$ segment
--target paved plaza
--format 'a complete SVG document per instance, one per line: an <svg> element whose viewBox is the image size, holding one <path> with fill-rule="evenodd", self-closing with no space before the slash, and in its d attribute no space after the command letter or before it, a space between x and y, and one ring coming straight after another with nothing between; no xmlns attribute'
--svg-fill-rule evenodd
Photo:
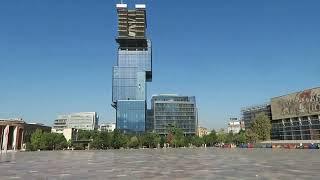
<svg viewBox="0 0 320 180"><path fill-rule="evenodd" d="M150 149L128 150L86 151L25 152L9 153L0 155L0 180L11 179L118 179L213 179L320 179L320 150L296 150L274 149L227 149L205 148L187 149Z"/></svg>

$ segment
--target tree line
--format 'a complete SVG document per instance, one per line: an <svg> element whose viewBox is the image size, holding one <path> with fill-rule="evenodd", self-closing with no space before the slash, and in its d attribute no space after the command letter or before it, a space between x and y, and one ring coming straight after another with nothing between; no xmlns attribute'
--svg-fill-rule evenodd
<svg viewBox="0 0 320 180"><path fill-rule="evenodd" d="M269 140L270 138L271 126L270 121L265 114L258 114L251 126L245 130L241 130L240 132L235 134L231 132L227 133L222 130L218 131L212 130L210 134L200 137L193 135L185 135L181 129L174 127L170 127L166 136L150 132L142 134L125 134L116 129L114 132L94 131L79 130L77 134L77 141L90 141L90 149L104 150L107 149L134 148L150 148L171 147L175 148L180 147L200 147L205 145L208 146L214 146L224 144L234 144L238 145L246 143L255 143L261 141ZM38 130L31 135L31 143L29 143L29 150L59 150L71 147L78 150L87 149L88 143L67 142L62 134L50 133L46 133Z"/></svg>
<svg viewBox="0 0 320 180"><path fill-rule="evenodd" d="M31 141L26 143L27 147L25 148L28 150L34 151L37 150L61 150L67 148L69 144L68 143L65 138L63 134L53 133L43 132L42 130L38 129L33 133L32 134L30 140Z"/></svg>

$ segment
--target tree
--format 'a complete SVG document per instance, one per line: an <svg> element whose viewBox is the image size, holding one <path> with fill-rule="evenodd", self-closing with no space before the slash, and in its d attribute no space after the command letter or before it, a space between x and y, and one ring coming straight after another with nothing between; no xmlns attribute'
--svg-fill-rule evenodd
<svg viewBox="0 0 320 180"><path fill-rule="evenodd" d="M171 130L173 135L173 139L172 144L176 147L180 147L185 146L185 139L183 134L183 130L179 128L172 128Z"/></svg>
<svg viewBox="0 0 320 180"><path fill-rule="evenodd" d="M212 130L210 134L203 137L204 141L208 146L212 146L217 143L217 135L215 130Z"/></svg>
<svg viewBox="0 0 320 180"><path fill-rule="evenodd" d="M238 134L235 135L234 139L234 143L237 144L241 144L246 143L246 134L244 130L240 130Z"/></svg>
<svg viewBox="0 0 320 180"><path fill-rule="evenodd" d="M203 139L197 136L193 136L192 139L191 143L193 144L191 145L194 145L198 147L203 146L201 145L205 143L204 142Z"/></svg>
<svg viewBox="0 0 320 180"><path fill-rule="evenodd" d="M125 135L121 133L119 129L115 129L113 134L112 145L114 149L118 149L122 147L126 147L127 141L127 139Z"/></svg>
<svg viewBox="0 0 320 180"><path fill-rule="evenodd" d="M101 148L103 149L107 149L112 147L112 133L105 132L101 132L100 134L101 144Z"/></svg>
<svg viewBox="0 0 320 180"><path fill-rule="evenodd" d="M42 145L42 130L38 129L31 135L31 148L29 149L33 150L37 150L43 148L41 147Z"/></svg>
<svg viewBox="0 0 320 180"><path fill-rule="evenodd" d="M52 135L53 139L54 144L53 142L54 148L56 150L61 150L67 147L68 145L67 140L65 138L63 134L49 133L51 137Z"/></svg>
<svg viewBox="0 0 320 180"><path fill-rule="evenodd" d="M67 142L67 146L68 148L72 147L72 142L70 138Z"/></svg>
<svg viewBox="0 0 320 180"><path fill-rule="evenodd" d="M67 142L63 134L53 133L42 132L41 130L37 129L31 136L31 150L39 150L37 149L44 150L61 150L67 147Z"/></svg>
<svg viewBox="0 0 320 180"><path fill-rule="evenodd" d="M166 137L165 136L161 136L160 139L160 144L162 148L166 142Z"/></svg>
<svg viewBox="0 0 320 180"><path fill-rule="evenodd" d="M177 147L182 147L187 145L185 135L184 137L184 133L182 129L174 127L175 126L171 126L168 128L167 143L168 143L172 146Z"/></svg>
<svg viewBox="0 0 320 180"><path fill-rule="evenodd" d="M144 142L143 140L144 144L142 145L145 145L149 147L150 148L157 147L157 146L160 142L161 139L159 135L155 133L147 133L143 135Z"/></svg>
<svg viewBox="0 0 320 180"><path fill-rule="evenodd" d="M174 136L172 132L169 131L166 139L166 142L170 144L171 146L173 144L173 140Z"/></svg>
<svg viewBox="0 0 320 180"><path fill-rule="evenodd" d="M226 136L225 141L227 143L234 143L235 137L232 131L231 131L227 134L226 134L225 138Z"/></svg>
<svg viewBox="0 0 320 180"><path fill-rule="evenodd" d="M41 143L42 141L41 145L41 149L46 150L54 150L54 138L55 134L47 133L45 132L42 134Z"/></svg>
<svg viewBox="0 0 320 180"><path fill-rule="evenodd" d="M137 137L136 136L132 136L134 137L131 137L128 145L130 148L138 148L139 146L139 142Z"/></svg>
<svg viewBox="0 0 320 180"><path fill-rule="evenodd" d="M251 143L256 143L258 139L257 134L252 131L251 129L247 129L245 133L246 141L246 142Z"/></svg>
<svg viewBox="0 0 320 180"><path fill-rule="evenodd" d="M217 133L217 142L219 143L223 143L226 141L226 137L227 138L225 133L223 132L225 131L220 131L222 132Z"/></svg>
<svg viewBox="0 0 320 180"><path fill-rule="evenodd" d="M93 133L93 131L83 130L78 130L77 136L77 140L88 140L93 138L94 131Z"/></svg>
<svg viewBox="0 0 320 180"><path fill-rule="evenodd" d="M251 126L251 131L257 135L257 139L263 141L270 140L271 129L271 125L270 120L265 114L266 113L259 113L256 117Z"/></svg>

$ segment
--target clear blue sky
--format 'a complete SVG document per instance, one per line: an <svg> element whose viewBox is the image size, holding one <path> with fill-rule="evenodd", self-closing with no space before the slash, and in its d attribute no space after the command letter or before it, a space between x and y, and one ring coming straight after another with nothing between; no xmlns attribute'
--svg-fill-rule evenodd
<svg viewBox="0 0 320 180"><path fill-rule="evenodd" d="M199 124L212 128L224 127L229 117L239 116L241 107L266 102L272 97L320 85L320 1L316 0L270 0L266 1L212 0L193 1L149 0L147 4L149 38L153 41L153 82L148 84L149 95L161 93L173 93L196 96L199 110ZM42 122L50 126L58 114L82 111L97 111L101 116L101 122L114 121L115 113L111 105L111 70L116 61L116 45L115 40L117 23L115 5L119 1L111 0L31 0L27 1L15 0L0 1L0 117L19 116L30 122ZM139 3L146 1L135 1Z"/></svg>

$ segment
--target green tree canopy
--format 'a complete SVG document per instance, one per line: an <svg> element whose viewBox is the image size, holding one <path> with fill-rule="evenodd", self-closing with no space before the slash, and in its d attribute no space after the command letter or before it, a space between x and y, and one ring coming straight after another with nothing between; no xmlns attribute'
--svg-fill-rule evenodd
<svg viewBox="0 0 320 180"><path fill-rule="evenodd" d="M42 144L43 144L42 140L42 136L43 134L42 130L38 129L33 133L32 132L31 139L31 150L37 150L43 148Z"/></svg>
<svg viewBox="0 0 320 180"><path fill-rule="evenodd" d="M167 141L171 146L178 147L186 146L186 140L182 129L172 126L173 127L169 127L167 138Z"/></svg>
<svg viewBox="0 0 320 180"><path fill-rule="evenodd" d="M241 144L246 143L246 134L244 130L240 130L239 133L234 136L234 143L237 144Z"/></svg>
<svg viewBox="0 0 320 180"><path fill-rule="evenodd" d="M226 142L227 137L226 133L223 132L225 131L217 133L217 141L218 143L222 143Z"/></svg>
<svg viewBox="0 0 320 180"><path fill-rule="evenodd" d="M204 142L203 138L201 138L197 136L193 136L192 139L192 143L191 141L192 145L194 145L198 147L203 146L201 145L205 143Z"/></svg>
<svg viewBox="0 0 320 180"><path fill-rule="evenodd" d="M157 147L157 146L160 142L161 139L159 135L158 134L149 132L149 133L144 134L143 136L144 142L143 140L144 144L142 145L147 146L150 148Z"/></svg>
<svg viewBox="0 0 320 180"><path fill-rule="evenodd" d="M252 132L256 134L258 140L263 141L270 140L271 128L271 124L270 119L264 114L266 113L259 113L256 117L252 124L250 130L251 128Z"/></svg>
<svg viewBox="0 0 320 180"><path fill-rule="evenodd" d="M136 136L132 136L134 137L131 137L128 145L130 148L138 148L139 146L139 142L137 137Z"/></svg>
<svg viewBox="0 0 320 180"><path fill-rule="evenodd" d="M61 150L67 147L67 142L63 134L54 133L50 133L42 132L41 130L37 129L31 136L31 150L39 150L37 149L44 150Z"/></svg>
<svg viewBox="0 0 320 180"><path fill-rule="evenodd" d="M210 134L203 136L204 142L206 144L209 146L212 146L216 144L217 142L217 135L215 130L212 130Z"/></svg>
<svg viewBox="0 0 320 180"><path fill-rule="evenodd" d="M234 143L235 141L235 134L234 136L233 132L230 131L227 135L226 133L225 143Z"/></svg>
<svg viewBox="0 0 320 180"><path fill-rule="evenodd" d="M251 129L247 129L245 133L246 141L249 143L256 143L258 139L257 134L252 131Z"/></svg>
<svg viewBox="0 0 320 180"><path fill-rule="evenodd" d="M112 145L114 149L118 149L122 147L126 147L127 141L127 137L123 134L119 131L121 130L115 129L113 134Z"/></svg>

